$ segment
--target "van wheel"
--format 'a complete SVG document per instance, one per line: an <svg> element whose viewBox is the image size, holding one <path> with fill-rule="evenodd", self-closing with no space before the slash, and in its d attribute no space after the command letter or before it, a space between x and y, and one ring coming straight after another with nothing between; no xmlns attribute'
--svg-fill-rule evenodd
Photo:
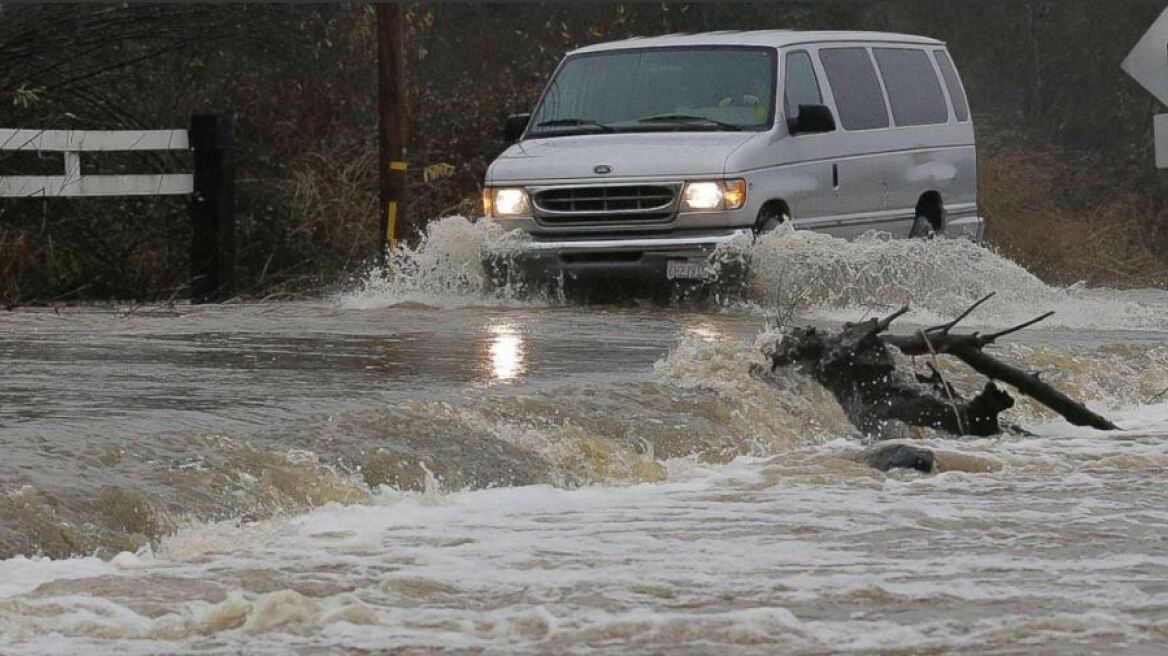
<svg viewBox="0 0 1168 656"><path fill-rule="evenodd" d="M784 208L770 208L764 207L760 212L758 217L754 226L754 232L756 236L764 234L773 231L780 225L790 221L790 215Z"/></svg>
<svg viewBox="0 0 1168 656"><path fill-rule="evenodd" d="M909 234L909 238L916 239L932 239L937 235L931 222L928 217L918 214L915 219Z"/></svg>

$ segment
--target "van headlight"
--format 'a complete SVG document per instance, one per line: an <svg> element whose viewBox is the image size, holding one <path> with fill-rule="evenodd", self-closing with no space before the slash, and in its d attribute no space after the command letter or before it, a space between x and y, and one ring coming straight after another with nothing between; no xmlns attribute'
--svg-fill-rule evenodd
<svg viewBox="0 0 1168 656"><path fill-rule="evenodd" d="M731 210L743 207L746 199L746 183L744 179L726 179L724 180L694 181L687 182L683 190L682 199L683 209L701 211L723 209Z"/></svg>
<svg viewBox="0 0 1168 656"><path fill-rule="evenodd" d="M531 203L526 190L520 187L506 187L492 188L488 187L483 189L483 196L484 212L486 216L497 218L507 218L531 216Z"/></svg>

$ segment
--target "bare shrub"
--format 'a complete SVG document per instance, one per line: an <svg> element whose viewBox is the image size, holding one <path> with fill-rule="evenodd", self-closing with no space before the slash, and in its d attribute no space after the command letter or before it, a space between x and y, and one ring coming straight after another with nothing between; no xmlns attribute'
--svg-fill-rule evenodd
<svg viewBox="0 0 1168 656"><path fill-rule="evenodd" d="M1089 194L1089 200L1078 200L1074 191L1086 182L1082 179L1100 170L1105 164L1088 155L1075 156L1052 146L1022 145L1010 148L992 141L983 148L980 169L980 199L987 218L987 239L1005 254L1048 281L1065 284L1077 282L1129 287L1165 284L1165 263L1154 253L1150 231L1156 211L1151 200L1129 191L1116 190L1107 195Z"/></svg>
<svg viewBox="0 0 1168 656"><path fill-rule="evenodd" d="M377 177L377 151L374 144L369 143L355 149L322 144L318 150L304 154L292 163L292 193L289 206L291 223L290 238L297 243L297 251L316 254L316 267L339 272L351 271L370 255L379 236L378 223L379 209ZM262 275L256 283L263 284Z"/></svg>

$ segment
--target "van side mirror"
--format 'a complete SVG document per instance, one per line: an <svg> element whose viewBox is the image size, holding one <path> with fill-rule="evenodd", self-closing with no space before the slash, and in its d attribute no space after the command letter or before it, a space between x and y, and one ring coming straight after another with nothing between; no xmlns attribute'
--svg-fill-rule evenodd
<svg viewBox="0 0 1168 656"><path fill-rule="evenodd" d="M519 140L526 128L531 117L531 113L523 113L521 114L514 114L507 117L504 129L504 138L506 143L510 144Z"/></svg>
<svg viewBox="0 0 1168 656"><path fill-rule="evenodd" d="M799 105L799 112L797 117L788 119L788 128L792 135L804 133L821 133L832 132L837 128L831 109L824 105Z"/></svg>

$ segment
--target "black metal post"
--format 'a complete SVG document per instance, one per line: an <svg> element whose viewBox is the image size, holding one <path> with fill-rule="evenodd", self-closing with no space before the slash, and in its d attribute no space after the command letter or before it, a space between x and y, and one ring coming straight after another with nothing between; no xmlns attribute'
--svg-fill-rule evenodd
<svg viewBox="0 0 1168 656"><path fill-rule="evenodd" d="M234 272L234 177L232 121L230 116L214 115L192 116L189 133L189 142L194 156L194 192L191 198L190 209L192 224L191 263L191 303L221 302L226 299L233 283Z"/></svg>

